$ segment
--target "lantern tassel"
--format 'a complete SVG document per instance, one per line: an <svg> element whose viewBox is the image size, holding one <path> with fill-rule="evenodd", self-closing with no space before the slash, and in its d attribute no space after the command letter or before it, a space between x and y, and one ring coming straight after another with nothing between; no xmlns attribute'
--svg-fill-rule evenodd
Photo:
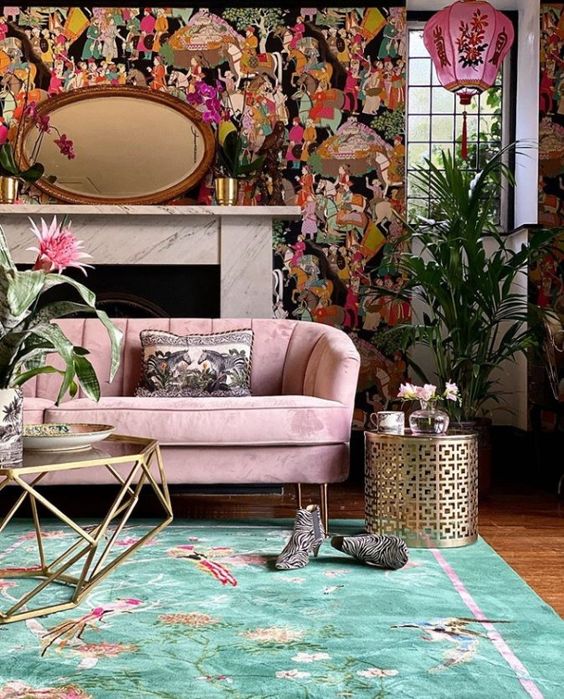
<svg viewBox="0 0 564 699"><path fill-rule="evenodd" d="M468 156L468 143L467 120L467 113L465 109L463 112L462 141L461 144L461 155L462 159L467 160Z"/></svg>

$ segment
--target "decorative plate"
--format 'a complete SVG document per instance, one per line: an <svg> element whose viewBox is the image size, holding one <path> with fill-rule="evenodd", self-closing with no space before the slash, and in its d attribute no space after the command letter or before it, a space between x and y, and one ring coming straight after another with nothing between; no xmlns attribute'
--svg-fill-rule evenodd
<svg viewBox="0 0 564 699"><path fill-rule="evenodd" d="M115 427L107 425L80 423L48 423L44 424L32 424L24 425L23 432L23 443L24 449L38 451L66 451L88 449L93 443L101 441L107 437L114 431Z"/></svg>

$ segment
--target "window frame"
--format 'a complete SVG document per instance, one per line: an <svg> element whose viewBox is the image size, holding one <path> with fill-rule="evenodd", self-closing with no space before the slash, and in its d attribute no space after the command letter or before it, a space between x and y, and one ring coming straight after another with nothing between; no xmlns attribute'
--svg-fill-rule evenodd
<svg viewBox="0 0 564 699"><path fill-rule="evenodd" d="M518 12L513 10L504 12L512 22L515 32L515 39L510 51L503 65L502 83L502 126L501 143L503 147L515 142L516 128L517 84L518 24ZM409 197L409 175L408 160L410 139L409 138L409 91L410 87L409 74L411 56L409 52L409 32L422 30L429 18L433 16L434 12L408 12L406 29L408 33L408 42L406 92L406 132L405 137L406 207L414 197ZM502 189L500 200L500 224L503 231L510 232L514 229L515 211L515 187L507 184ZM505 164L515 173L515 153L513 149L506 155ZM433 143L431 130L429 136L429 143Z"/></svg>

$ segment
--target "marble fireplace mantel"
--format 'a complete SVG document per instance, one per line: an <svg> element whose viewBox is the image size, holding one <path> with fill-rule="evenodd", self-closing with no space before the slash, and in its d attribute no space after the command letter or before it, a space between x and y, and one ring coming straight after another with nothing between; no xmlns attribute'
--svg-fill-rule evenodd
<svg viewBox="0 0 564 699"><path fill-rule="evenodd" d="M84 250L92 255L92 264L220 265L220 301L222 317L272 317L272 225L274 220L291 220L300 218L300 208L295 206L266 207L182 206L77 205L58 204L47 205L0 205L0 221L7 237L14 260L18 263L32 263L36 255L26 249L34 245L34 238L30 230L29 218L34 219L69 216L76 236L84 242Z"/></svg>

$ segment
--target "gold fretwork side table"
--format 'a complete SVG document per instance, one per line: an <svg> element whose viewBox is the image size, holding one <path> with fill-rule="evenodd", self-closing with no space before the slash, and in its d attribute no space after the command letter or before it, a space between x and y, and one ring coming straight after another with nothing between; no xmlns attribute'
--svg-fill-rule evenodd
<svg viewBox="0 0 564 699"><path fill-rule="evenodd" d="M475 542L478 534L478 447L476 434L448 433L444 435L387 434L367 431L365 435L365 507L367 532L378 534L394 534L403 538L409 546L416 548L443 548L464 546Z"/></svg>
<svg viewBox="0 0 564 699"><path fill-rule="evenodd" d="M5 515L0 514L0 534L25 502L29 499L37 547L38 565L3 567L0 561L0 578L36 578L38 582L5 611L0 610L0 625L76 607L87 593L127 557L172 521L173 515L159 444L153 440L127 436L112 435L86 451L44 452L25 451L22 466L0 469L0 491L9 485L19 490L14 504ZM51 502L44 489L40 493L36 487L47 474L75 469L86 469L102 468L107 470L115 480L118 491L108 511L99 524L86 527L73 520ZM145 485L153 491L164 511L164 519L128 547L119 546L119 553L112 556L115 543L136 506ZM40 515L45 511L75 532L77 539L64 552L49 560L45 534L41 531ZM60 586L67 586L70 593L61 599ZM46 604L42 606L31 606L39 595ZM49 602L48 590L57 601Z"/></svg>

